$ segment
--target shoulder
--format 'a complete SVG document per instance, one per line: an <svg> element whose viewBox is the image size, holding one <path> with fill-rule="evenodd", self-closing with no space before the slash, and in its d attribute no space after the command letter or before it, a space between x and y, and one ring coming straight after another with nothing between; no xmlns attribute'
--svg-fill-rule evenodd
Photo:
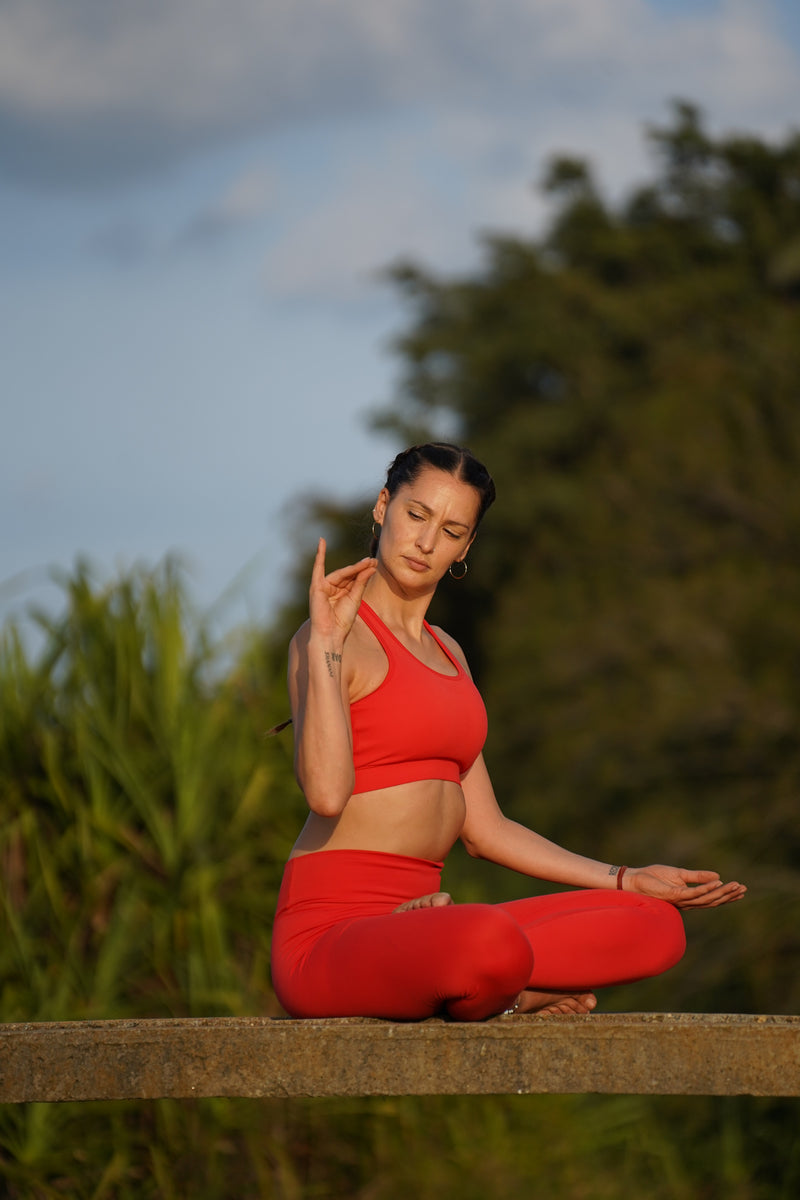
<svg viewBox="0 0 800 1200"><path fill-rule="evenodd" d="M449 634L439 626L430 626L433 632L446 648L459 662L470 676L471 675L466 657L459 643Z"/></svg>

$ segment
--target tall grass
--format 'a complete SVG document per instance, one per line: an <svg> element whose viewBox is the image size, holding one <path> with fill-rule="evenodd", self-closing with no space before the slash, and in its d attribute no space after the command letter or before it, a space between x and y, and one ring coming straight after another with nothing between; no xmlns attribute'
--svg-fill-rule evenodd
<svg viewBox="0 0 800 1200"><path fill-rule="evenodd" d="M508 1200L528 1193L567 1200L616 1200L631 1193L659 1200L698 1200L698 1196L731 1200L794 1200L800 1180L800 1156L795 1146L796 1110L791 1102L741 1097L722 1099L651 1097L531 1096L527 1097L416 1097L354 1100L253 1100L33 1106L31 1115L38 1137L0 1158L0 1194L14 1200L349 1200Z"/></svg>
<svg viewBox="0 0 800 1200"><path fill-rule="evenodd" d="M202 622L192 614L177 568L170 561L152 573L140 570L110 584L96 585L85 566L64 581L65 609L59 619L38 616L44 643L33 662L15 625L4 628L0 642L0 1016L6 1021L276 1012L269 982L269 934L281 867L298 827L300 808L286 746L263 735L285 709L281 663L255 635L240 644L234 666L221 670L230 647L213 645ZM63 1151L57 1134L65 1118L53 1107L33 1106L4 1113L0 1143L18 1168L39 1166Z"/></svg>
<svg viewBox="0 0 800 1200"><path fill-rule="evenodd" d="M40 617L47 641L36 663L29 662L15 628L5 630L0 651L0 854L3 864L2 912L7 934L0 949L3 1018L7 1020L257 1012L269 1005L268 937L280 867L297 825L298 804L285 751L262 738L282 700L282 685L267 651L254 640L226 679L214 677L217 657L201 623L191 617L178 573L170 562L154 573L137 572L109 586L94 588L85 567L66 583L66 613L57 620Z"/></svg>

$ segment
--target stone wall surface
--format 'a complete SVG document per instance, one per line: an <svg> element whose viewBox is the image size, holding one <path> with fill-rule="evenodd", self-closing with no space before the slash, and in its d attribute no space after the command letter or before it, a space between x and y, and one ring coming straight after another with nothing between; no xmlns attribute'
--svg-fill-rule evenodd
<svg viewBox="0 0 800 1200"><path fill-rule="evenodd" d="M0 1102L145 1099L222 1096L263 1097L470 1094L587 1093L800 1096L800 1016L634 1013L566 1017L506 1016L474 1025L435 1020L408 1024L364 1019L297 1020L261 1018L209 1018L0 1024Z"/></svg>

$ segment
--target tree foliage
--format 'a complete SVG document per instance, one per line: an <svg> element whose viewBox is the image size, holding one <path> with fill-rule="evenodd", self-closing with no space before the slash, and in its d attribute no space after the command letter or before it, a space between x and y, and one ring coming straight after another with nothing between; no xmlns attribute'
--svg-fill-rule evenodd
<svg viewBox="0 0 800 1200"><path fill-rule="evenodd" d="M711 138L695 108L680 103L667 126L648 131L655 158L654 178L616 206L603 200L588 163L553 160L543 183L555 206L550 227L540 239L487 238L483 267L470 277L440 278L410 263L392 272L412 315L396 346L405 368L401 395L375 422L403 443L447 428L486 461L496 478L499 495L474 548L468 582L443 586L433 612L467 647L490 711L489 764L504 810L578 850L614 861L671 861L716 867L751 884L747 905L693 922L694 944L672 1003L796 1011L800 992L788 963L797 949L796 921L784 919L800 890L800 836L795 816L799 778L800 545L800 136L773 147L751 137ZM356 552L347 539L359 509L337 514L341 553ZM758 944L758 961L747 961L747 946ZM674 997L677 976L664 984Z"/></svg>

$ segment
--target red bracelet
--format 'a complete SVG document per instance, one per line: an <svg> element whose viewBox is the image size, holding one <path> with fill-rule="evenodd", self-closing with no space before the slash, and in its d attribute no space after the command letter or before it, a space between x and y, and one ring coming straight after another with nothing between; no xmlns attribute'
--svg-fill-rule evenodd
<svg viewBox="0 0 800 1200"><path fill-rule="evenodd" d="M622 883L623 877L628 868L627 866L622 866L617 870L616 881L616 886L617 890L622 890Z"/></svg>

